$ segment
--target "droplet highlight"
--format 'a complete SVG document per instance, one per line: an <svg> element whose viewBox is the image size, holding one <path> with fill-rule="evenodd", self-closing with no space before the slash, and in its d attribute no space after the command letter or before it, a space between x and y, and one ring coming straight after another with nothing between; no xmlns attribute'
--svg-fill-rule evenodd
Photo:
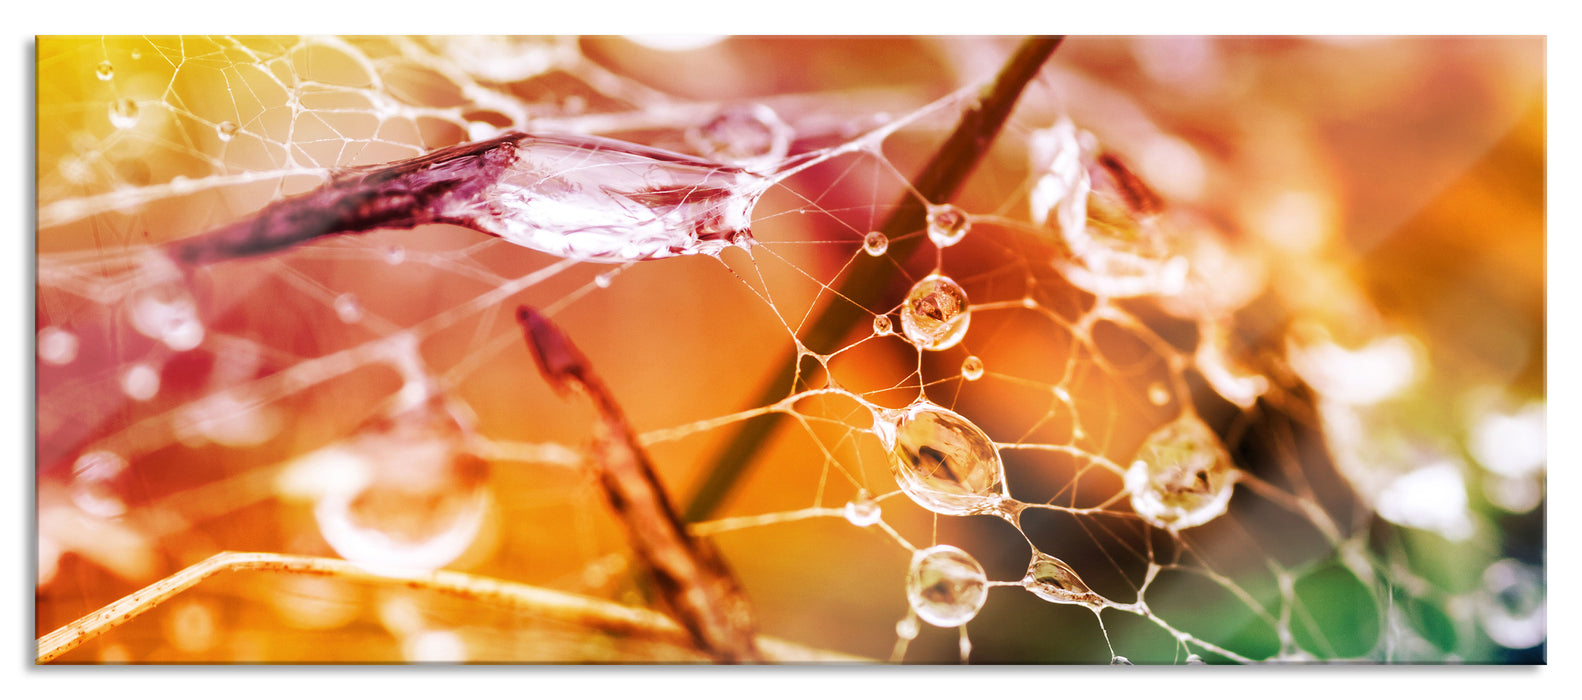
<svg viewBox="0 0 1582 700"><path fill-rule="evenodd" d="M973 619L986 601L988 588L986 575L980 564L969 553L950 545L937 545L914 553L907 580L907 595L910 606L918 617L932 625L945 628L958 627Z"/></svg>
<svg viewBox="0 0 1582 700"><path fill-rule="evenodd" d="M161 341L173 350L182 351L190 350L201 344L205 334L204 326L198 317L196 302L178 277L165 277L132 293L128 300L130 320L134 328L141 334ZM160 269L155 272L162 276L167 271Z"/></svg>
<svg viewBox="0 0 1582 700"><path fill-rule="evenodd" d="M216 126L217 136L222 142L228 142L234 139L239 130L239 126L235 122L229 121L222 121Z"/></svg>
<svg viewBox="0 0 1582 700"><path fill-rule="evenodd" d="M352 293L343 293L335 298L333 305L334 310L337 316L343 323L352 324L360 322L364 317L364 310L358 297Z"/></svg>
<svg viewBox="0 0 1582 700"><path fill-rule="evenodd" d="M976 356L969 356L963 360L961 367L961 376L968 381L976 381L982 378L985 369L982 360Z"/></svg>
<svg viewBox="0 0 1582 700"><path fill-rule="evenodd" d="M892 470L902 491L920 506L937 513L957 516L988 512L996 509L1007 499L1001 458L995 445L983 431L963 416L925 400L921 400L899 412L895 420L893 441L889 444Z"/></svg>
<svg viewBox="0 0 1582 700"><path fill-rule="evenodd" d="M940 248L953 246L961 241L971 228L970 219L964 211L954 205L946 204L944 205L929 205L927 209L927 232L930 239Z"/></svg>
<svg viewBox="0 0 1582 700"><path fill-rule="evenodd" d="M846 519L853 525L859 527L868 527L878 522L882 514L881 508L877 501L866 491L860 491L853 499L845 504L843 512Z"/></svg>
<svg viewBox="0 0 1582 700"><path fill-rule="evenodd" d="M109 104L108 114L111 124L118 129L129 129L136 125L140 116L140 109L137 103L129 98L121 98Z"/></svg>
<svg viewBox="0 0 1582 700"><path fill-rule="evenodd" d="M970 322L970 311L965 291L952 279L939 275L931 275L917 282L909 292L903 306L901 315L903 331L913 344L922 349L938 351L953 347L966 335Z"/></svg>
<svg viewBox="0 0 1582 700"><path fill-rule="evenodd" d="M145 363L138 363L129 367L121 374L120 385L124 394L131 399L141 402L150 400L158 393L160 386L160 376L157 370Z"/></svg>
<svg viewBox="0 0 1582 700"><path fill-rule="evenodd" d="M887 251L889 241L886 235L877 231L867 233L863 241L863 251L869 255L876 257L882 255Z"/></svg>
<svg viewBox="0 0 1582 700"><path fill-rule="evenodd" d="M1169 403L1171 397L1171 393L1167 387L1161 382L1154 382L1149 385L1147 389L1148 400L1155 406L1163 406Z"/></svg>
<svg viewBox="0 0 1582 700"><path fill-rule="evenodd" d="M1218 437L1196 414L1188 413L1148 435L1124 477L1134 511L1152 525L1173 531L1204 524L1225 513L1239 475Z"/></svg>

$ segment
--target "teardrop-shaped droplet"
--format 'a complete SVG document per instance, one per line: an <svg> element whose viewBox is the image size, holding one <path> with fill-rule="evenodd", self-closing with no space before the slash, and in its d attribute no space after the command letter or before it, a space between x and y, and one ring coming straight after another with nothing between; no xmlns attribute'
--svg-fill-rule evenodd
<svg viewBox="0 0 1582 700"><path fill-rule="evenodd" d="M726 107L700 127L688 132L688 139L700 154L708 158L755 170L766 169L782 160L788 151L794 132L768 106L761 104L738 104Z"/></svg>
<svg viewBox="0 0 1582 700"><path fill-rule="evenodd" d="M939 627L959 627L974 618L986 600L988 588L986 575L980 564L969 553L950 545L937 545L914 553L907 580L907 596L912 610L924 621Z"/></svg>
<svg viewBox="0 0 1582 700"><path fill-rule="evenodd" d="M1148 435L1124 477L1134 511L1155 526L1173 531L1204 524L1225 513L1239 474L1218 437L1196 414L1188 413Z"/></svg>
<svg viewBox="0 0 1582 700"><path fill-rule="evenodd" d="M873 326L873 330L876 335L883 336L892 333L892 323L888 315L881 314L874 317Z"/></svg>
<svg viewBox="0 0 1582 700"><path fill-rule="evenodd" d="M970 229L971 223L966 213L954 205L947 204L943 205L929 205L927 211L927 230L929 238L940 248L953 246L963 239Z"/></svg>
<svg viewBox="0 0 1582 700"><path fill-rule="evenodd" d="M335 298L333 306L338 318L344 323L353 324L360 322L364 317L364 311L360 301L354 293L343 293Z"/></svg>
<svg viewBox="0 0 1582 700"><path fill-rule="evenodd" d="M863 249L868 255L877 257L884 254L888 248L888 237L883 233L876 231L867 233L863 242Z"/></svg>
<svg viewBox="0 0 1582 700"><path fill-rule="evenodd" d="M375 571L430 570L445 566L465 552L481 529L488 502L486 464L467 450L468 432L457 415L438 396L407 411L374 421L349 440L311 455L302 473L318 471L326 483L314 512L326 541L344 558Z"/></svg>
<svg viewBox="0 0 1582 700"><path fill-rule="evenodd" d="M109 81L113 79L114 75L114 66L108 61L104 61L99 63L96 69L96 77L102 81Z"/></svg>
<svg viewBox="0 0 1582 700"><path fill-rule="evenodd" d="M1071 603L1089 606L1103 605L1106 600L1092 591L1069 565L1057 558L1036 550L1021 583L1024 588L1045 600L1057 603Z"/></svg>
<svg viewBox="0 0 1582 700"><path fill-rule="evenodd" d="M952 279L937 274L926 277L915 284L909 292L901 311L902 329L915 346L926 350L942 350L955 346L965 335L970 323L970 311L965 291Z"/></svg>
<svg viewBox="0 0 1582 700"><path fill-rule="evenodd" d="M852 524L859 527L868 527L879 521L882 514L880 504L865 490L860 492L844 506L844 514L847 520Z"/></svg>
<svg viewBox="0 0 1582 700"><path fill-rule="evenodd" d="M37 338L37 356L39 360L47 364L60 366L68 364L75 360L78 354L80 342L76 335L71 332L55 326L48 326L38 331Z"/></svg>
<svg viewBox="0 0 1582 700"><path fill-rule="evenodd" d="M992 511L1006 500L1002 460L995 445L982 430L961 415L925 400L920 400L899 413L895 423L895 436L890 448L892 469L903 492L922 507L937 513L960 516Z"/></svg>
<svg viewBox="0 0 1582 700"><path fill-rule="evenodd" d="M128 129L136 125L140 116L140 109L137 103L129 98L120 98L110 104L108 111L109 119L112 125L119 129Z"/></svg>
<svg viewBox="0 0 1582 700"><path fill-rule="evenodd" d="M73 464L71 481L68 490L71 501L83 512L99 518L115 518L125 514L128 507L120 493L121 477L128 467L128 461L119 454L104 449L83 453Z"/></svg>
<svg viewBox="0 0 1582 700"><path fill-rule="evenodd" d="M235 122L229 121L222 121L216 126L217 136L222 142L228 142L232 140L239 131L239 127Z"/></svg>
<svg viewBox="0 0 1582 700"><path fill-rule="evenodd" d="M985 368L981 359L974 355L964 359L961 366L961 374L963 378L969 381L975 381L979 379L983 376Z"/></svg>

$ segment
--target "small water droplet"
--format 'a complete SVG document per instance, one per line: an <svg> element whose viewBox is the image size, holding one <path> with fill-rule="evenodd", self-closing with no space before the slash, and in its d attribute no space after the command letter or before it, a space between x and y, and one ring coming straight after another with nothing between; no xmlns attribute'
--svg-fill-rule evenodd
<svg viewBox="0 0 1582 700"><path fill-rule="evenodd" d="M320 471L331 484L321 496L314 512L325 540L344 558L374 570L389 572L437 569L450 563L467 550L481 529L488 504L487 465L467 450L470 430L464 426L458 413L437 396L407 411L371 422L353 438L310 455L306 471Z"/></svg>
<svg viewBox="0 0 1582 700"><path fill-rule="evenodd" d="M986 575L980 564L968 553L952 545L937 545L914 553L907 580L907 596L912 610L924 621L939 627L959 627L974 618L986 600L988 588Z"/></svg>
<svg viewBox="0 0 1582 700"><path fill-rule="evenodd" d="M1116 655L1111 659L1110 665L1115 666L1130 666L1134 665L1130 660L1123 656Z"/></svg>
<svg viewBox="0 0 1582 700"><path fill-rule="evenodd" d="M793 135L791 128L783 122L773 110L763 104L739 104L726 107L704 125L688 132L688 139L700 154L711 159L738 165L750 169L767 167L783 159L788 151Z"/></svg>
<svg viewBox="0 0 1582 700"><path fill-rule="evenodd" d="M1188 413L1148 435L1124 478L1134 511L1156 527L1177 530L1207 523L1226 511L1238 474L1218 437L1196 414Z"/></svg>
<svg viewBox="0 0 1582 700"><path fill-rule="evenodd" d="M1164 383L1160 382L1154 382L1149 385L1147 389L1148 398L1151 403L1157 406L1164 406L1170 401L1171 393Z"/></svg>
<svg viewBox="0 0 1582 700"><path fill-rule="evenodd" d="M96 75L99 80L104 81L109 81L113 79L114 75L114 66L108 61L104 61L99 63L96 69Z"/></svg>
<svg viewBox="0 0 1582 700"><path fill-rule="evenodd" d="M940 248L949 247L959 243L970 230L971 222L966 213L954 205L947 204L943 205L929 205L927 212L927 229L929 238Z"/></svg>
<svg viewBox="0 0 1582 700"><path fill-rule="evenodd" d="M963 416L925 400L920 400L897 414L893 442L890 446L892 469L903 492L922 507L937 513L960 516L991 511L1005 500L1003 465L996 447L984 432Z"/></svg>
<svg viewBox="0 0 1582 700"><path fill-rule="evenodd" d="M344 323L353 324L360 322L364 317L364 310L358 297L350 292L339 295L334 299L333 306L338 318Z"/></svg>
<svg viewBox="0 0 1582 700"><path fill-rule="evenodd" d="M877 231L867 233L863 242L863 249L868 255L876 257L882 255L887 251L889 241L886 235Z"/></svg>
<svg viewBox="0 0 1582 700"><path fill-rule="evenodd" d="M1024 588L1045 600L1056 603L1072 603L1091 606L1103 604L1104 599L1092 591L1069 565L1057 558L1035 550L1027 571L1021 583Z"/></svg>
<svg viewBox="0 0 1582 700"><path fill-rule="evenodd" d="M901 639L910 640L915 639L920 632L920 627L918 618L914 614L909 614L897 622L895 627L897 636Z"/></svg>
<svg viewBox="0 0 1582 700"><path fill-rule="evenodd" d="M38 359L47 364L59 366L68 364L77 358L80 343L76 335L59 327L49 326L38 331L37 338L37 347Z"/></svg>
<svg viewBox="0 0 1582 700"><path fill-rule="evenodd" d="M125 514L127 507L118 492L117 482L128 466L127 460L117 453L105 450L98 450L83 454L73 463L72 478L69 488L69 497L76 506L85 513L100 518L115 518Z"/></svg>
<svg viewBox="0 0 1582 700"><path fill-rule="evenodd" d="M406 252L403 246L397 245L391 245L384 250L384 258L388 265L396 265L405 261L406 257Z"/></svg>
<svg viewBox="0 0 1582 700"><path fill-rule="evenodd" d="M234 139L239 130L239 126L235 122L229 121L222 121L216 126L217 136L222 142L228 142Z"/></svg>
<svg viewBox="0 0 1582 700"><path fill-rule="evenodd" d="M1205 660L1199 654L1190 654L1184 662L1188 665L1207 665Z"/></svg>
<svg viewBox="0 0 1582 700"><path fill-rule="evenodd" d="M593 282L597 287L607 289L613 284L613 280L615 276L615 272L605 272L599 274L594 277Z"/></svg>
<svg viewBox="0 0 1582 700"><path fill-rule="evenodd" d="M922 349L937 351L953 347L965 336L970 322L970 311L965 291L950 278L935 274L924 278L911 288L903 305L901 316L903 330L912 343Z"/></svg>
<svg viewBox="0 0 1582 700"><path fill-rule="evenodd" d="M160 387L160 375L153 367L144 363L139 363L131 366L122 373L120 382L123 393L128 397L136 401L146 401L157 395Z"/></svg>
<svg viewBox="0 0 1582 700"><path fill-rule="evenodd" d="M985 369L982 360L976 356L969 356L963 360L960 371L963 378L969 381L976 381L982 377Z"/></svg>
<svg viewBox="0 0 1582 700"><path fill-rule="evenodd" d="M873 326L874 334L882 336L892 333L892 323L888 315L881 314L874 317Z"/></svg>
<svg viewBox="0 0 1582 700"><path fill-rule="evenodd" d="M134 60L140 60L142 56L142 53L140 49L135 48L130 51L130 57Z"/></svg>
<svg viewBox="0 0 1582 700"><path fill-rule="evenodd" d="M868 527L879 521L882 514L880 506L876 500L865 490L861 490L852 500L845 504L844 513L847 520L852 524L859 527Z"/></svg>
<svg viewBox="0 0 1582 700"><path fill-rule="evenodd" d="M137 103L129 98L120 98L110 104L108 111L109 120L113 126L119 129L128 129L136 125L140 116L140 109Z"/></svg>

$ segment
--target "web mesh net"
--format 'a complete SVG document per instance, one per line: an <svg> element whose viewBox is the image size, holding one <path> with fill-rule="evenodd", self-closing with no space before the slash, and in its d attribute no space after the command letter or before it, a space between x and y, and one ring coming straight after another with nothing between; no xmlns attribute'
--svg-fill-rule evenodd
<svg viewBox="0 0 1582 700"><path fill-rule="evenodd" d="M515 316L526 305L558 325L609 390L695 537L719 549L773 657L920 662L1151 663L1359 660L1379 662L1540 662L1545 651L1544 502L1543 44L1538 40L1071 38L1036 76L958 194L930 202L915 180L1019 44L1013 38L719 39L683 46L619 38L107 38L38 40L37 426L38 635L223 550L340 557L374 572L455 571L671 614L668 600L601 484L601 412L542 377ZM647 259L624 228L605 257L442 222L329 236L269 252L180 265L166 251L363 168L516 132L564 135L570 154L528 189L557 177L605 193L612 184L588 169L637 162L646 178L699 178L641 147L679 153L735 178L704 211L746 207L751 237L702 249L695 228L660 227L675 256ZM61 658L73 662L526 661L690 661L710 656L684 640L593 627L512 606L336 576L231 572L200 584ZM530 231L585 229L586 208L548 213ZM917 227L884 230L918 205L928 214Z"/></svg>

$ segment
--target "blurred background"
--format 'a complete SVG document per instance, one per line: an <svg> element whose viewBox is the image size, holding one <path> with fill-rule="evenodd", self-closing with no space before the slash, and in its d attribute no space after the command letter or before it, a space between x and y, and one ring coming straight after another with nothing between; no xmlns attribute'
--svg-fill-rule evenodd
<svg viewBox="0 0 1582 700"><path fill-rule="evenodd" d="M899 493L865 407L846 398L805 398L760 447L718 517L839 509L861 489L880 496L884 522L915 546L951 543L976 556L991 581L1020 581L1031 544L1068 562L1094 590L1120 603L1142 599L1171 626L1254 660L1539 663L1546 659L1545 40L1531 37L1069 37L1029 86L1000 136L953 200L973 222L961 244L939 249L908 230L878 257L861 250L951 130L967 102L947 96L990 79L1017 47L1017 37L506 37L39 37L37 45L37 636L222 550L344 557L376 567L436 566L651 608L659 607L584 462L594 417L584 401L557 396L537 374L511 316L519 303L544 309L589 356L647 446L673 499L686 501L736 427L716 420L750 408L810 319L843 302L831 290L857 275L886 280L875 314L893 311L915 281L936 270L962 284L974 311L962 345L931 353L857 323L781 394L835 383L877 406L901 408L921 394L968 417L999 444L1012 497L1094 509L1092 514L1030 511L1018 529L992 516L936 517ZM455 226L379 231L179 274L150 256L151 246L195 235L315 186L337 168L384 163L512 129L602 135L724 161L782 162L903 121L876 149L838 157L780 182L755 208L756 250L622 265L571 264ZM70 663L526 662L696 662L696 651L597 633L468 600L333 579L257 573L220 575L61 659ZM896 658L910 551L835 514L711 533L751 600L763 634L879 662ZM1052 265L1065 243L1036 192L1052 169L1039 144L1065 119L1132 172L1162 201L1161 245L1192 265L1181 290L1106 300ZM1055 605L1012 586L995 587L968 629L974 663L1181 663L1189 652L1159 625L1131 614ZM1096 464L1128 465L1149 433L1185 411L1202 417L1260 489L1238 486L1226 516L1172 538L1134 516L1120 478ZM410 386L435 387L443 400L416 410L418 437L395 436L381 423ZM959 662L958 632L925 626L900 661ZM961 376L969 355L987 368L977 381Z"/></svg>

